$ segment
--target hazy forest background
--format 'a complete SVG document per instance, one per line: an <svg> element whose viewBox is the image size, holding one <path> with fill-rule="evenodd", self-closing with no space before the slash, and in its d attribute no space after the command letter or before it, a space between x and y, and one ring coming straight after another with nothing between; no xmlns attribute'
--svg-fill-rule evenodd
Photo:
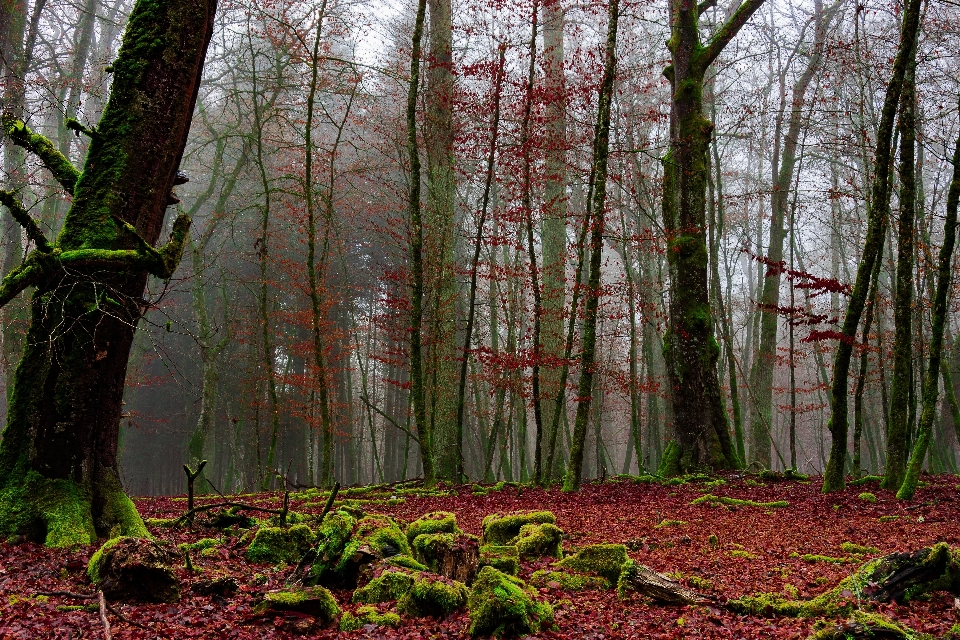
<svg viewBox="0 0 960 640"><path fill-rule="evenodd" d="M423 474L410 374L411 240L407 108L416 4L381 0L221 1L182 170L190 177L167 212L167 228L180 208L194 218L184 260L170 281L151 279L128 370L121 438L121 476L133 495L183 493L182 464L207 459L206 477L223 493L270 487L277 469L297 485L388 482ZM429 0L418 97L418 145L423 164L422 329L423 425L430 424L438 478L521 480L562 477L571 447L580 392L584 310L595 293L588 284L595 127L609 21L605 2L555 0L510 2ZM901 30L902 4L885 0L767 0L706 71L704 112L715 124L708 151L707 212L708 292L719 353L717 368L732 442L744 464L822 473L830 452L830 391L841 324L865 245L878 126ZM663 157L670 143L669 20L667 2L620 3L603 227L596 351L583 447L584 478L657 469L674 428L674 403L665 360L671 278L663 207ZM949 0L923 2L915 78L915 154L905 165L895 150L890 219L868 302L870 318L854 344L848 400L851 410L848 471L883 472L888 426L900 413L915 440L932 333L932 310L958 121L960 82L960 5ZM23 120L80 165L89 140L77 130L97 125L131 0L2 0L3 109L20 108ZM945 324L944 374L926 467L935 472L957 472L960 365L960 300L954 268ZM53 238L68 206L56 183L36 160L4 139L2 180ZM29 306L24 296L2 309L2 377L8 386L23 348ZM3 210L3 274L20 265L29 242L7 210ZM724 23L738 6L703 2L701 28ZM913 230L900 225L906 167L913 168ZM908 323L896 316L897 283L910 292ZM895 387L896 356L906 348L906 364ZM909 328L895 350L897 326Z"/></svg>

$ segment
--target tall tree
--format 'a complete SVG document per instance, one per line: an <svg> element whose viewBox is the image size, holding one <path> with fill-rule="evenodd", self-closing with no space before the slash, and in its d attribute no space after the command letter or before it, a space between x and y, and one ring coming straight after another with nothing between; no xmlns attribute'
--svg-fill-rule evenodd
<svg viewBox="0 0 960 640"><path fill-rule="evenodd" d="M828 492L844 489L845 484L844 471L847 454L848 420L848 378L853 345L865 305L875 261L879 259L890 209L890 173L891 151L895 118L903 87L904 78L915 50L920 26L921 0L908 0L903 14L898 48L883 104L877 131L873 178L868 215L868 227L853 289L847 307L835 356L831 396L831 416L827 427L831 434L830 454L824 474L823 491Z"/></svg>
<svg viewBox="0 0 960 640"><path fill-rule="evenodd" d="M672 393L676 442L664 471L671 474L702 467L731 468L738 464L728 430L716 365L720 350L715 338L708 286L708 250L706 244L706 193L708 173L707 154L713 126L703 113L704 74L710 65L762 4L764 0L746 0L704 45L700 40L699 15L710 2L699 5L693 0L671 0L671 37L668 43L673 62L665 71L672 88L670 127L670 147L662 161L664 169L663 216L668 239L668 256L670 267L670 325L665 347Z"/></svg>
<svg viewBox="0 0 960 640"><path fill-rule="evenodd" d="M51 245L33 219L11 199L4 200L36 246L26 261L0 283L0 303L6 303L29 286L37 286L31 301L31 321L26 349L17 370L0 455L0 526L4 533L20 533L54 546L88 544L118 526L123 534L148 535L145 526L121 486L117 470L118 431L127 364L136 323L150 304L142 299L148 274L169 279L179 261L190 222L185 215L177 216L170 243L158 250L152 246L160 235L168 199L178 171L196 99L216 7L213 0L173 0L163 3L141 0L133 8L119 55L113 66L114 80L109 101L92 139L82 174L46 140L12 117L4 118L4 127L17 143L37 154L73 199L60 234Z"/></svg>
<svg viewBox="0 0 960 640"><path fill-rule="evenodd" d="M570 461L563 487L564 491L578 491L582 480L584 448L592 398L595 389L593 383L596 358L598 314L601 291L601 276L607 185L610 127L616 66L616 48L619 18L619 0L610 0L603 74L599 91L598 110L593 142L593 159L590 178L591 196L588 202L587 216L590 226L590 269L588 279L580 363L581 367L578 391L578 401L570 452Z"/></svg>

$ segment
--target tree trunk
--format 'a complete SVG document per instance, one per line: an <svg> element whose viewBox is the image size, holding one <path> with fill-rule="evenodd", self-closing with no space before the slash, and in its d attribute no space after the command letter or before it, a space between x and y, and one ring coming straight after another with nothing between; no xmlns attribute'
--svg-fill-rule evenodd
<svg viewBox="0 0 960 640"><path fill-rule="evenodd" d="M874 176L864 249L842 327L842 335L837 346L831 395L831 416L828 428L831 434L831 452L824 474L823 492L842 490L845 485L844 471L847 454L848 414L848 376L853 344L864 308L875 261L879 259L883 244L883 228L889 216L889 170L894 120L902 89L904 76L915 51L920 20L921 0L909 0L905 8L901 32L901 37L878 128Z"/></svg>
<svg viewBox="0 0 960 640"><path fill-rule="evenodd" d="M117 470L118 431L127 363L136 323L150 304L142 299L148 272L169 278L176 265L190 222L184 215L174 226L174 242L159 251L151 247L161 233L166 206L187 138L216 7L214 0L171 0L163 4L142 0L134 7L114 70L111 97L91 142L83 174L38 146L32 147L74 197L55 248L41 240L24 266L3 280L0 301L6 302L30 281L38 286L32 297L28 345L16 372L8 419L0 451L0 528L5 533L22 533L53 546L88 544L117 527L123 534L148 535L136 509L123 492ZM6 120L7 131L20 131L19 144L36 142L22 124ZM38 229L26 217L21 221L30 235Z"/></svg>
<svg viewBox="0 0 960 640"><path fill-rule="evenodd" d="M577 409L570 451L570 461L563 487L564 491L576 491L580 489L587 424L594 387L593 381L596 358L598 311L601 294L601 273L606 200L606 190L611 110L615 77L619 10L618 0L611 0L609 7L604 71L599 93L599 104L593 144L593 160L590 179L592 190L587 213L591 225L590 264L582 341L581 364Z"/></svg>
<svg viewBox="0 0 960 640"><path fill-rule="evenodd" d="M673 93L670 130L670 149L663 158L664 176L663 212L668 241L667 253L671 268L670 301L670 325L665 351L673 394L676 436L680 449L679 471L686 471L701 467L720 469L736 467L737 460L728 431L716 366L720 350L713 334L714 327L707 283L708 257L705 234L706 220L707 153L713 126L703 113L704 74L709 66L764 0L747 0L718 30L706 45L700 44L698 4L692 0L673 0L670 37L668 44L673 63L664 71L671 83Z"/></svg>

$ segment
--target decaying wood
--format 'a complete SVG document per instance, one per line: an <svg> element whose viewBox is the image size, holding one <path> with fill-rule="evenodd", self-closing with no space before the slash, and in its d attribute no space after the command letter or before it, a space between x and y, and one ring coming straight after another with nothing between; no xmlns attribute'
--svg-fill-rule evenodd
<svg viewBox="0 0 960 640"><path fill-rule="evenodd" d="M620 589L625 590L632 590L665 604L686 605L699 605L715 603L711 596L694 591L643 565L636 563L629 563L624 568L620 581Z"/></svg>

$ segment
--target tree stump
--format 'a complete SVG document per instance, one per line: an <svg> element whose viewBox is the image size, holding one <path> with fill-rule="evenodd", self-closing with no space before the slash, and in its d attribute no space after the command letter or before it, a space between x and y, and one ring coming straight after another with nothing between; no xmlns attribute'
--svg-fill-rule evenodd
<svg viewBox="0 0 960 640"><path fill-rule="evenodd" d="M88 575L109 600L120 601L161 602L171 603L180 600L180 582L173 567L181 560L181 556L167 544L139 538L125 537L109 541L94 555L89 564Z"/></svg>

